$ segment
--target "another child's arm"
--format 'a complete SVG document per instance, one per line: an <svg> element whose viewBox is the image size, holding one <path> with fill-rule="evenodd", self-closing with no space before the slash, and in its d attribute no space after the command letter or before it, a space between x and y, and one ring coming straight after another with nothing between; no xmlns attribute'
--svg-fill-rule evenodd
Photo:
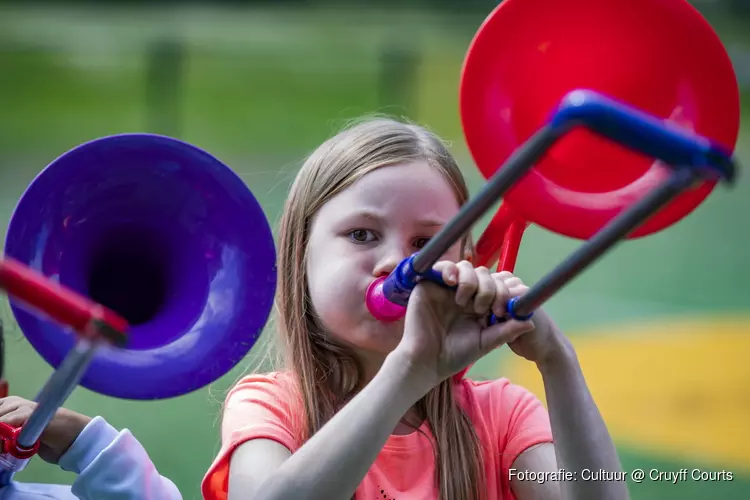
<svg viewBox="0 0 750 500"><path fill-rule="evenodd" d="M182 500L182 496L173 483L159 474L144 448L127 429L119 432L100 417L92 418L61 408L42 435L39 456L49 463L58 464L65 470L75 472L78 476L72 486L72 493L82 500L141 500L145 499ZM25 423L36 403L17 397L0 398L0 421L15 426Z"/></svg>

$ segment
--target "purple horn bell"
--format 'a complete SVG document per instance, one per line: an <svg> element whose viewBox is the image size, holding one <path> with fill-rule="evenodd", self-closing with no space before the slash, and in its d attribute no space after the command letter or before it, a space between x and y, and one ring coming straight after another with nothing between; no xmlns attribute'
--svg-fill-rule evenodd
<svg viewBox="0 0 750 500"><path fill-rule="evenodd" d="M123 315L132 325L127 348L100 347L80 384L93 391L118 398L143 400L172 398L202 388L231 370L253 347L268 320L276 287L275 249L272 233L263 210L244 182L219 160L192 145L167 137L149 134L126 134L98 139L79 146L56 159L35 178L22 197L10 221L4 253ZM56 368L76 341L75 335L13 303L12 310L26 338L46 361Z"/></svg>

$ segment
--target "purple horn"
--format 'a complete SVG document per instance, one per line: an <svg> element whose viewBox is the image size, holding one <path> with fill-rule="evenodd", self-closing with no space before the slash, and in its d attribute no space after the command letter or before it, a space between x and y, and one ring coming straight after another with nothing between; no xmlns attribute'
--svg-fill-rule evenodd
<svg viewBox="0 0 750 500"><path fill-rule="evenodd" d="M55 160L36 177L21 198L8 226L5 254L119 313L132 324L127 347L99 347L80 384L90 390L113 397L139 400L164 399L182 395L206 386L231 370L253 347L268 320L276 287L275 248L271 229L261 206L243 181L222 162L192 145L167 137L149 134L127 134L101 138L76 147ZM31 345L56 369L76 342L76 335L10 301L15 318Z"/></svg>

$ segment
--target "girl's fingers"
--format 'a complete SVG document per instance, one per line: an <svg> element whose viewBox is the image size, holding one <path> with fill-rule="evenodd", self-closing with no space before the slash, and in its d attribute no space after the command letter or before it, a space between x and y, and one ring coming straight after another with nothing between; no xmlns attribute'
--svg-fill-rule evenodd
<svg viewBox="0 0 750 500"><path fill-rule="evenodd" d="M495 276L503 280L504 281L515 277L515 276L512 272L508 271L501 271L496 273L495 272Z"/></svg>
<svg viewBox="0 0 750 500"><path fill-rule="evenodd" d="M463 260L457 263L446 261L437 262L432 268L439 273L447 286L456 287L455 298L456 304L478 314L483 314L491 311L496 315L500 316L504 315L507 302L511 298L525 294L529 288L522 280L509 271L503 271L496 273L490 273L486 267L482 266L475 268L469 261Z"/></svg>
<svg viewBox="0 0 750 500"><path fill-rule="evenodd" d="M521 284L511 287L508 288L509 292L509 298L521 296L528 292L529 288L528 286Z"/></svg>
<svg viewBox="0 0 750 500"><path fill-rule="evenodd" d="M475 269L475 273L478 285L476 294L474 298L473 311L478 314L487 314L495 301L497 286L488 269L483 266L481 266Z"/></svg>
<svg viewBox="0 0 750 500"><path fill-rule="evenodd" d="M514 276L510 278L504 279L503 280L505 284L508 288L512 288L519 285L523 285L524 284L522 280L519 278Z"/></svg>
<svg viewBox="0 0 750 500"><path fill-rule="evenodd" d="M525 285L521 279L508 271L502 271L493 275L496 279L502 282L509 293L506 301L513 297L522 295L528 291L529 287Z"/></svg>
<svg viewBox="0 0 750 500"><path fill-rule="evenodd" d="M503 280L496 274L492 275L496 290L496 294L492 306L492 311L497 317L501 317L505 315L507 302L511 297L511 293Z"/></svg>
<svg viewBox="0 0 750 500"><path fill-rule="evenodd" d="M480 344L481 351L485 354L505 344L509 344L517 339L522 335L534 329L534 325L532 321L518 321L513 320L495 324L481 331Z"/></svg>
<svg viewBox="0 0 750 500"><path fill-rule="evenodd" d="M456 302L459 306L466 307L478 288L478 279L474 268L470 262L464 260L459 262L457 265L458 271L458 286L455 298Z"/></svg>
<svg viewBox="0 0 750 500"><path fill-rule="evenodd" d="M455 286L458 282L458 269L455 263L448 261L440 261L433 266L433 270L440 272L443 280L448 286Z"/></svg>

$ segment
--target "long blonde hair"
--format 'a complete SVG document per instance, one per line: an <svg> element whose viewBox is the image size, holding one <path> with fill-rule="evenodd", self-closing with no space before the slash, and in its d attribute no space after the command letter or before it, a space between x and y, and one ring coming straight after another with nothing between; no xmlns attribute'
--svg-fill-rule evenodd
<svg viewBox="0 0 750 500"><path fill-rule="evenodd" d="M360 121L348 127L318 147L307 159L293 183L283 210L279 231L278 259L279 279L277 299L277 327L285 352L286 364L298 385L304 413L297 428L299 444L312 437L362 386L363 370L352 351L328 336L314 314L311 306L305 269L311 219L328 200L368 173L380 167L412 161L425 161L444 175L453 188L459 204L465 203L469 195L467 186L458 166L441 140L425 128L387 118L378 117ZM454 393L455 382L449 377L433 389L414 406L420 418L426 421L434 437L436 481L440 500L480 500L485 490L481 443L468 416L458 403ZM464 244L465 251L470 251L471 241L467 234Z"/></svg>

